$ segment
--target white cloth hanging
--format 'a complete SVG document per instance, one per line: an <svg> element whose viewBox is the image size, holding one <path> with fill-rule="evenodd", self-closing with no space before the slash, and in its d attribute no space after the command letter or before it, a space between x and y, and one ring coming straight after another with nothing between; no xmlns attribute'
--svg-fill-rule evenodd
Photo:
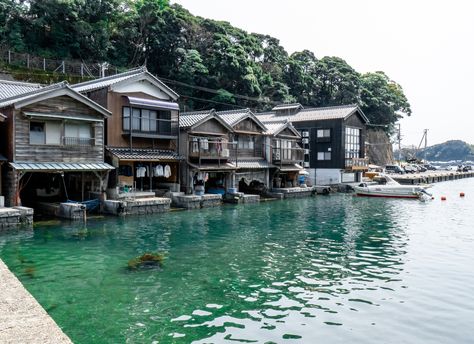
<svg viewBox="0 0 474 344"><path fill-rule="evenodd" d="M156 167L155 165L155 169L154 174L156 177L160 177L164 175L163 166L161 165L157 165Z"/></svg>
<svg viewBox="0 0 474 344"><path fill-rule="evenodd" d="M164 168L164 177L167 178L171 177L171 167L168 165L167 164Z"/></svg>
<svg viewBox="0 0 474 344"><path fill-rule="evenodd" d="M209 148L209 142L207 138L202 138L200 142L201 142L201 148L204 150L208 150Z"/></svg>
<svg viewBox="0 0 474 344"><path fill-rule="evenodd" d="M142 178L146 176L147 168L145 167L138 167L136 170L136 177L138 178Z"/></svg>

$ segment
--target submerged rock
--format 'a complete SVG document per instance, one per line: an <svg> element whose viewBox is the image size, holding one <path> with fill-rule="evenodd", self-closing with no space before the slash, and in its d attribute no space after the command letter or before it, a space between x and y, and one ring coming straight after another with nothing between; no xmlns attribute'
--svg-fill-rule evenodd
<svg viewBox="0 0 474 344"><path fill-rule="evenodd" d="M146 267L162 267L164 259L164 255L163 254L155 253L145 253L142 255L134 258L128 261L128 269L133 270Z"/></svg>

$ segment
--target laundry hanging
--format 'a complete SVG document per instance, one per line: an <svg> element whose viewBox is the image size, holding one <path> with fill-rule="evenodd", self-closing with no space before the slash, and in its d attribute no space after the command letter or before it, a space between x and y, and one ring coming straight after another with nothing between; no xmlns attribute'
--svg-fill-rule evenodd
<svg viewBox="0 0 474 344"><path fill-rule="evenodd" d="M168 165L167 164L164 168L164 177L166 178L170 178L172 173L171 172L171 167Z"/></svg>
<svg viewBox="0 0 474 344"><path fill-rule="evenodd" d="M162 167L162 165L159 165L155 166L154 172L154 176L156 177L160 177L164 175L163 165Z"/></svg>

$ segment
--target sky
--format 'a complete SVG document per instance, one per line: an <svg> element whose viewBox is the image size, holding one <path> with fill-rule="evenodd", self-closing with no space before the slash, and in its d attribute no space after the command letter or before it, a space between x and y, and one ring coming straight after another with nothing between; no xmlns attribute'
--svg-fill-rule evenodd
<svg viewBox="0 0 474 344"><path fill-rule="evenodd" d="M179 0L172 2L180 4L192 13L203 17L226 21L246 31L270 35L280 40L282 46L290 53L307 49L313 51L318 58L325 56L337 56L342 58L360 73L382 71L402 86L412 108L412 116L401 120L402 146L419 145L424 129L428 129L428 146L454 139L460 139L474 145L474 0L400 0L394 1L372 0L295 0L291 1L273 0Z"/></svg>

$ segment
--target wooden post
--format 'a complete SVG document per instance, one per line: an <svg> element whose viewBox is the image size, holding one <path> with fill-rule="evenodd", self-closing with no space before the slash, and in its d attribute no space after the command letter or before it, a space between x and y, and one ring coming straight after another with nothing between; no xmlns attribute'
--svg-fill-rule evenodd
<svg viewBox="0 0 474 344"><path fill-rule="evenodd" d="M150 188L150 192L152 192L152 164L150 161L149 166L149 176Z"/></svg>
<svg viewBox="0 0 474 344"><path fill-rule="evenodd" d="M81 201L84 201L84 172L81 172Z"/></svg>
<svg viewBox="0 0 474 344"><path fill-rule="evenodd" d="M43 60L43 70L46 71L46 62L44 57Z"/></svg>
<svg viewBox="0 0 474 344"><path fill-rule="evenodd" d="M62 64L62 73L65 74L65 62L63 59Z"/></svg>

